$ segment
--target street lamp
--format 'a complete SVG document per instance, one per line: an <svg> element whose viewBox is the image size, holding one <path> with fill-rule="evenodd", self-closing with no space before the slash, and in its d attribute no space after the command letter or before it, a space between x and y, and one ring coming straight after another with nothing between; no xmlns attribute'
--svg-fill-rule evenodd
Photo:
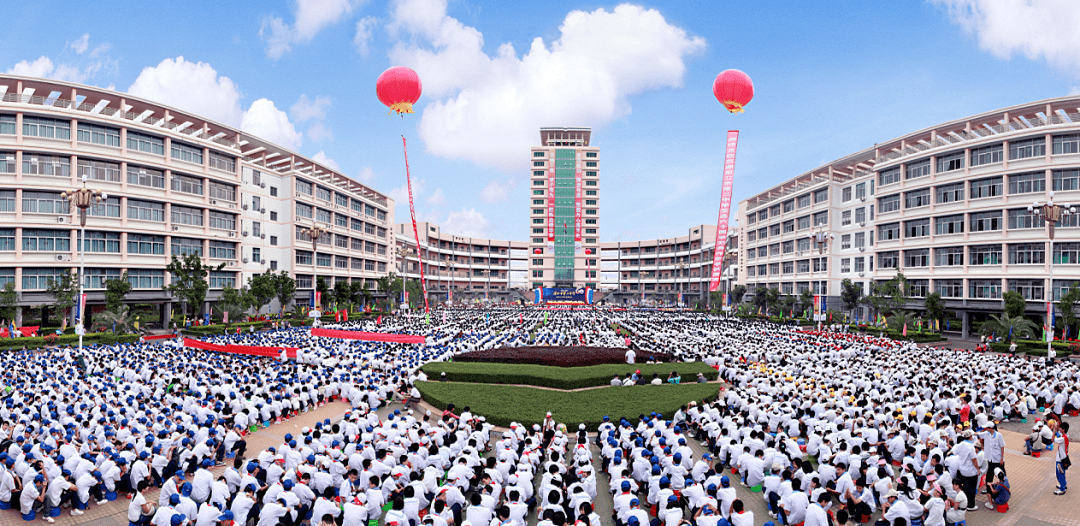
<svg viewBox="0 0 1080 526"><path fill-rule="evenodd" d="M83 301L84 288L85 252L85 228L88 210L92 205L100 203L106 199L108 195L98 190L91 190L86 187L87 178L85 174L82 178L83 187L61 192L61 198L67 200L69 204L78 208L80 225L79 237L80 267L78 275L79 291L77 302L79 313L76 323L76 331L79 337L79 353L82 354L83 348L83 336L86 330L83 324L85 305Z"/></svg>
<svg viewBox="0 0 1080 526"><path fill-rule="evenodd" d="M318 311L320 307L318 299L317 262L317 242L319 238L325 235L330 235L330 230L319 226L314 223L311 227L305 227L301 229L300 233L311 238L313 250L313 291L312 296L314 305L315 313L313 317L317 319L322 314Z"/></svg>
<svg viewBox="0 0 1080 526"><path fill-rule="evenodd" d="M815 244L819 252L819 255L823 254L825 250L834 238L833 233L823 232L818 232L814 233L810 233L808 236L811 242Z"/></svg>
<svg viewBox="0 0 1080 526"><path fill-rule="evenodd" d="M1053 256L1054 248L1055 223L1062 220L1077 210L1068 203L1058 205L1053 202L1054 191L1049 191L1048 200L1045 204L1040 204L1037 200L1027 207L1028 212L1041 217L1047 222L1050 243L1049 252L1050 261L1049 270L1049 294L1047 304L1047 317L1046 322L1048 330L1047 345L1048 356L1051 356L1051 345L1053 338L1053 328L1051 324L1054 296L1053 270L1054 266Z"/></svg>
<svg viewBox="0 0 1080 526"><path fill-rule="evenodd" d="M688 263L682 262L684 263L678 263L674 266L679 270L679 273L686 273L688 278L687 283L686 291L681 291L680 289L680 285L677 275L675 281L676 287L681 293L680 303L682 303L688 291L690 282L688 272L686 272L689 267Z"/></svg>

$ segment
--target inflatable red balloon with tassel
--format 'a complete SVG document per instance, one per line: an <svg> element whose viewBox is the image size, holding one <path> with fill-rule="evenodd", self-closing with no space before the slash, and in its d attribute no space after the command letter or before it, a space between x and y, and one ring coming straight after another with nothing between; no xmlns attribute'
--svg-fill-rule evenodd
<svg viewBox="0 0 1080 526"><path fill-rule="evenodd" d="M376 90L379 101L398 114L407 113L414 113L412 106L418 101L422 93L422 83L417 73L408 67L396 66L388 69L379 76L376 82Z"/></svg>
<svg viewBox="0 0 1080 526"><path fill-rule="evenodd" d="M731 69L721 72L715 79L713 85L713 92L718 101L731 113L742 113L745 107L752 99L754 95L754 89L752 81L748 75L739 70Z"/></svg>
<svg viewBox="0 0 1080 526"><path fill-rule="evenodd" d="M376 91L379 101L391 109L391 113L396 112L403 118L406 113L410 114L414 113L413 106L419 99L422 93L422 85L419 75L412 69L402 66L395 66L384 71L378 78L376 82ZM402 135L406 171L410 213L414 232L414 238L418 249L422 246L419 239L408 162L406 138ZM425 312L429 312L429 308L422 254L417 254L419 263L419 270L424 300Z"/></svg>

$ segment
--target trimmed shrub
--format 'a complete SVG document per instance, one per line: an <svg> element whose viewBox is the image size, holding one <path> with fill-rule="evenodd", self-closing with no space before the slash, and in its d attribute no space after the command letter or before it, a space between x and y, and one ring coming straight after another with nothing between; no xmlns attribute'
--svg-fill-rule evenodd
<svg viewBox="0 0 1080 526"><path fill-rule="evenodd" d="M641 370L644 377L650 380L655 371L666 384L667 375L676 370L685 384L694 383L699 372L711 381L718 379L718 371L702 362L682 363L620 365L612 364L568 368L526 364L480 363L472 362L431 362L420 368L433 380L439 378L441 372L446 372L449 382L488 384L511 384L528 385L567 390L608 385L616 373L623 378L625 374Z"/></svg>
<svg viewBox="0 0 1080 526"><path fill-rule="evenodd" d="M455 355L454 360L461 362L474 362L520 364L533 364L564 367L577 367L604 364L625 364L626 348L563 346L536 346L534 347L507 347L469 352ZM673 361L673 356L664 353L648 352L634 350L637 356L636 361L645 362L652 358L656 361L669 362Z"/></svg>

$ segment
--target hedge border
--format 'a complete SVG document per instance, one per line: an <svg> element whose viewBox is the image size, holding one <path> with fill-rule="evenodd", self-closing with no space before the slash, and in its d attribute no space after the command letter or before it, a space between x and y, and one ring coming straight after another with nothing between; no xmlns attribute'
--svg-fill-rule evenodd
<svg viewBox="0 0 1080 526"><path fill-rule="evenodd" d="M431 379L437 379L444 370L450 382L486 384L521 384L567 390L587 387L608 386L616 373L621 377L627 373L641 370L643 375L650 380L654 372L659 374L660 378L665 381L671 371L678 371L685 384L695 383L697 373L703 373L708 380L715 381L719 374L717 370L701 362L646 364L605 364L570 368L527 364L511 364L487 362L433 362L420 367Z"/></svg>

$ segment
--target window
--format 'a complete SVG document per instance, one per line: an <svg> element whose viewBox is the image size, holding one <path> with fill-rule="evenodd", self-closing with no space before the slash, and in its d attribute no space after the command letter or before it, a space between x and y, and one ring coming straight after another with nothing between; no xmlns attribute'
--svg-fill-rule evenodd
<svg viewBox="0 0 1080 526"><path fill-rule="evenodd" d="M334 264L335 268L342 269L349 269L349 258L344 256L336 255L338 256L334 256ZM253 258L257 258L258 255L258 254L253 251ZM257 261L257 259L252 260Z"/></svg>
<svg viewBox="0 0 1080 526"><path fill-rule="evenodd" d="M335 225L345 228L348 228L349 224L349 218L342 214L334 214Z"/></svg>
<svg viewBox="0 0 1080 526"><path fill-rule="evenodd" d="M1080 263L1080 243L1067 243L1059 242L1054 244L1054 250L1052 264L1076 264Z"/></svg>
<svg viewBox="0 0 1080 526"><path fill-rule="evenodd" d="M900 194L893 194L888 196L882 197L878 200L879 213L885 213L900 210Z"/></svg>
<svg viewBox="0 0 1080 526"><path fill-rule="evenodd" d="M0 135L15 135L17 126L15 115L5 114L0 114Z"/></svg>
<svg viewBox="0 0 1080 526"><path fill-rule="evenodd" d="M585 194L587 195L585 196L595 196L597 195L597 191L595 190L586 190ZM542 196L543 191L540 191Z"/></svg>
<svg viewBox="0 0 1080 526"><path fill-rule="evenodd" d="M59 279L65 274L69 272L67 269L59 268L24 268L22 270L22 288L24 291L31 290L46 290L52 282Z"/></svg>
<svg viewBox="0 0 1080 526"><path fill-rule="evenodd" d="M930 188L924 188L918 190L910 191L905 193L905 208L909 209L926 206L930 204Z"/></svg>
<svg viewBox="0 0 1080 526"><path fill-rule="evenodd" d="M841 249L846 250L851 248L851 234L843 234L841 237Z"/></svg>
<svg viewBox="0 0 1080 526"><path fill-rule="evenodd" d="M271 211L270 214L270 219L273 223L274 222L278 221L278 213L275 211Z"/></svg>
<svg viewBox="0 0 1080 526"><path fill-rule="evenodd" d="M790 261L782 262L782 274L792 274L794 271L794 262Z"/></svg>
<svg viewBox="0 0 1080 526"><path fill-rule="evenodd" d="M769 275L779 275L780 273L780 263L772 263L768 265L769 271Z"/></svg>
<svg viewBox="0 0 1080 526"><path fill-rule="evenodd" d="M128 149L137 151L159 155L164 155L164 140L159 137L135 132L128 130L126 134Z"/></svg>
<svg viewBox="0 0 1080 526"><path fill-rule="evenodd" d="M312 265L312 253L307 251L297 250L296 253L296 264L301 265ZM308 286L310 287L310 283Z"/></svg>
<svg viewBox="0 0 1080 526"><path fill-rule="evenodd" d="M925 237L930 235L930 219L928 218L908 221L904 223L905 238Z"/></svg>
<svg viewBox="0 0 1080 526"><path fill-rule="evenodd" d="M533 162L533 166L536 167L544 167L545 165L545 161L539 160L534 160Z"/></svg>
<svg viewBox="0 0 1080 526"><path fill-rule="evenodd" d="M770 235L770 236L775 237L779 236L781 233L781 225L779 224L774 224L769 227Z"/></svg>
<svg viewBox="0 0 1080 526"><path fill-rule="evenodd" d="M1045 192L1045 174L1042 172L1033 172L1029 173L1008 175L1009 187L1009 195L1016 194L1041 192Z"/></svg>
<svg viewBox="0 0 1080 526"><path fill-rule="evenodd" d="M854 271L860 273L865 271L865 261L864 257L855 257L854 260Z"/></svg>
<svg viewBox="0 0 1080 526"><path fill-rule="evenodd" d="M23 157L23 173L26 175L42 175L66 177L70 177L70 157L65 157L24 152Z"/></svg>
<svg viewBox="0 0 1080 526"><path fill-rule="evenodd" d="M164 204L151 202L127 199L127 215L128 219L133 219L147 221L164 222Z"/></svg>
<svg viewBox="0 0 1080 526"><path fill-rule="evenodd" d="M334 237L334 242L336 247L341 248L349 248L350 244L350 239L348 236L344 236L337 233Z"/></svg>
<svg viewBox="0 0 1080 526"><path fill-rule="evenodd" d="M1002 292L1000 280L973 279L969 281L969 298L978 299L1000 299Z"/></svg>
<svg viewBox="0 0 1080 526"><path fill-rule="evenodd" d="M585 186L598 186L598 182L594 180L586 180L585 182Z"/></svg>
<svg viewBox="0 0 1080 526"><path fill-rule="evenodd" d="M878 252L878 266L881 268L899 268L900 264L900 252L894 250L887 252Z"/></svg>
<svg viewBox="0 0 1080 526"><path fill-rule="evenodd" d="M533 234L541 234L545 231L544 230L543 228L533 228L532 231ZM536 243L542 243L542 241L533 241ZM536 239L542 239L540 238L533 238Z"/></svg>
<svg viewBox="0 0 1080 526"><path fill-rule="evenodd" d="M192 254L202 257L203 255L203 244L201 240L196 239L177 237L175 236L171 238L171 254L173 255L182 256Z"/></svg>
<svg viewBox="0 0 1080 526"><path fill-rule="evenodd" d="M820 189L814 192L814 203L822 203L828 201L828 189ZM779 210L779 208L777 205L776 209Z"/></svg>
<svg viewBox="0 0 1080 526"><path fill-rule="evenodd" d="M914 297L923 298L927 296L929 285L929 280L925 279L913 279L908 281L908 288L907 290L910 296Z"/></svg>
<svg viewBox="0 0 1080 526"><path fill-rule="evenodd" d="M769 215L769 210L767 209L763 209L757 213L757 219L761 221L764 221L768 219Z"/></svg>
<svg viewBox="0 0 1080 526"><path fill-rule="evenodd" d="M782 252L785 254L794 253L794 241L786 241L782 243Z"/></svg>
<svg viewBox="0 0 1080 526"><path fill-rule="evenodd" d="M865 232L859 232L854 234L854 248L863 248L865 245Z"/></svg>
<svg viewBox="0 0 1080 526"><path fill-rule="evenodd" d="M935 292L939 293L943 298L963 298L963 284L962 280L946 280L936 279L934 283Z"/></svg>
<svg viewBox="0 0 1080 526"><path fill-rule="evenodd" d="M236 243L210 240L209 242L209 257L213 259L229 259L231 260L236 258ZM259 259L255 259L256 263Z"/></svg>
<svg viewBox="0 0 1080 526"><path fill-rule="evenodd" d="M879 172L879 186L884 186L899 182L901 174L900 167L893 167Z"/></svg>
<svg viewBox="0 0 1080 526"><path fill-rule="evenodd" d="M192 226L203 226L203 213L201 209L185 207L173 204L171 207L171 222L175 224L180 224Z"/></svg>
<svg viewBox="0 0 1080 526"><path fill-rule="evenodd" d="M946 185L942 185L935 187L936 201L938 204L963 201L964 199L964 183L960 182Z"/></svg>
<svg viewBox="0 0 1080 526"><path fill-rule="evenodd" d="M597 229L593 228L586 228L585 231L586 234L595 234L597 233Z"/></svg>
<svg viewBox="0 0 1080 526"><path fill-rule="evenodd" d="M0 190L0 212L16 212L15 196L16 194L14 190Z"/></svg>
<svg viewBox="0 0 1080 526"><path fill-rule="evenodd" d="M27 137L35 137L55 139L70 140L71 136L71 121L29 116L24 115L23 120L23 135Z"/></svg>
<svg viewBox="0 0 1080 526"><path fill-rule="evenodd" d="M807 215L797 219L798 225L798 229L801 230L810 228L811 224L811 216Z"/></svg>
<svg viewBox="0 0 1080 526"><path fill-rule="evenodd" d="M855 222L861 225L865 224L866 218L866 211L865 207L860 207L855 210Z"/></svg>
<svg viewBox="0 0 1080 526"><path fill-rule="evenodd" d="M1044 283L1042 279L1008 279L1008 290L1012 292L1017 292L1026 300L1042 300L1044 296Z"/></svg>
<svg viewBox="0 0 1080 526"><path fill-rule="evenodd" d="M133 255L137 254L146 255L164 255L164 236L128 234L127 239L127 253Z"/></svg>
<svg viewBox="0 0 1080 526"><path fill-rule="evenodd" d="M586 152L586 158L597 158L598 156L598 152Z"/></svg>
<svg viewBox="0 0 1080 526"><path fill-rule="evenodd" d="M195 146L179 142L175 140L171 142L171 158L195 164L203 164L203 149Z"/></svg>
<svg viewBox="0 0 1080 526"><path fill-rule="evenodd" d="M852 198L852 187L848 186L843 188L841 192L842 193L841 200L843 202L849 202Z"/></svg>
<svg viewBox="0 0 1080 526"><path fill-rule="evenodd" d="M308 182L301 179L296 179L296 193L309 196L312 195L312 183Z"/></svg>
<svg viewBox="0 0 1080 526"><path fill-rule="evenodd" d="M327 188L320 186L316 186L316 198L323 201L330 202L332 199L332 192Z"/></svg>
<svg viewBox="0 0 1080 526"><path fill-rule="evenodd" d="M960 169L964 168L964 152L955 152L955 153L943 155L937 158L937 173L941 173Z"/></svg>
<svg viewBox="0 0 1080 526"><path fill-rule="evenodd" d="M541 151L534 151L533 154L534 158L542 158L545 156L545 152Z"/></svg>
<svg viewBox="0 0 1080 526"><path fill-rule="evenodd" d="M597 200L593 199L587 199L585 203L586 206L596 206L597 204Z"/></svg>
<svg viewBox="0 0 1080 526"><path fill-rule="evenodd" d="M828 214L827 210L822 212L818 212L813 215L813 224L816 228L816 226L824 226L828 224Z"/></svg>
<svg viewBox="0 0 1080 526"><path fill-rule="evenodd" d="M234 202L236 201L236 186L224 184L211 181L209 184L209 197L212 199L216 199ZM252 202L258 205L256 201ZM257 200L257 197L252 198Z"/></svg>
<svg viewBox="0 0 1080 526"><path fill-rule="evenodd" d="M213 151L210 151L209 158L209 167L228 172L235 172L235 167L236 163L234 157L223 155ZM258 185L260 183L256 180L254 184ZM254 174L259 174L259 172L255 170Z"/></svg>
<svg viewBox="0 0 1080 526"><path fill-rule="evenodd" d="M931 164L929 159L923 159L923 160L907 164L906 167L905 179L914 179L930 175Z"/></svg>
<svg viewBox="0 0 1080 526"><path fill-rule="evenodd" d="M22 234L22 251L70 252L70 230L42 229L23 229Z"/></svg>
<svg viewBox="0 0 1080 526"><path fill-rule="evenodd" d="M1021 243L1019 244L1012 244L1008 245L1008 262L1010 265L1023 264L1037 264L1041 265L1045 263L1045 244L1041 243Z"/></svg>
<svg viewBox="0 0 1080 526"><path fill-rule="evenodd" d="M7 173L14 174L16 170L16 157L14 152L0 152L0 173Z"/></svg>
<svg viewBox="0 0 1080 526"><path fill-rule="evenodd" d="M943 267L950 267L959 266L964 264L964 247L948 247L944 248L934 248L934 266Z"/></svg>
<svg viewBox="0 0 1080 526"><path fill-rule="evenodd" d="M120 199L115 197L110 197L103 200L99 203L92 204L88 211L89 215L97 217L121 218L120 207Z"/></svg>
<svg viewBox="0 0 1080 526"><path fill-rule="evenodd" d="M757 237L756 231L749 231L747 234L747 240L751 242L755 241Z"/></svg>
<svg viewBox="0 0 1080 526"><path fill-rule="evenodd" d="M1015 229L1019 229L1042 228L1044 225L1044 221L1041 215L1030 213L1025 209L1012 209L1008 211L1008 227L1010 230Z"/></svg>
<svg viewBox="0 0 1080 526"><path fill-rule="evenodd" d="M365 223L364 226L364 230L365 234L371 235L375 235L376 234L376 230L374 225L370 223Z"/></svg>
<svg viewBox="0 0 1080 526"><path fill-rule="evenodd" d="M376 210L373 206L369 205L365 205L365 215L369 216L370 217L374 217L375 215L375 210Z"/></svg>
<svg viewBox="0 0 1080 526"><path fill-rule="evenodd" d="M235 288L235 272L211 271L209 273L209 287L213 289L221 288L225 288L226 286Z"/></svg>
<svg viewBox="0 0 1080 526"><path fill-rule="evenodd" d="M813 258L812 260L813 272L823 272L827 271L827 258Z"/></svg>
<svg viewBox="0 0 1080 526"><path fill-rule="evenodd" d="M598 166L598 163L595 161L585 161L585 166L589 168L594 168Z"/></svg>
<svg viewBox="0 0 1080 526"><path fill-rule="evenodd" d="M127 278L133 289L161 289L164 285L164 271L159 270L141 269L129 269L127 272Z"/></svg>
<svg viewBox="0 0 1080 526"><path fill-rule="evenodd" d="M196 195L203 195L203 180L199 178L182 175L174 173L171 178L171 190Z"/></svg>
<svg viewBox="0 0 1080 526"><path fill-rule="evenodd" d="M795 203L794 199L791 199L786 201L782 204L783 212L788 213L786 212L791 212L793 211L795 207Z"/></svg>
<svg viewBox="0 0 1080 526"><path fill-rule="evenodd" d="M841 212L841 226L847 226L851 224L851 218L852 214L850 210L846 210Z"/></svg>
<svg viewBox="0 0 1080 526"><path fill-rule="evenodd" d="M1065 135L1055 135L1052 139L1052 152L1054 155L1063 154L1071 154L1080 153L1080 134L1067 134Z"/></svg>
<svg viewBox="0 0 1080 526"><path fill-rule="evenodd" d="M533 270L532 273L532 277L535 278L543 278L543 270Z"/></svg>
<svg viewBox="0 0 1080 526"><path fill-rule="evenodd" d="M542 224L544 223L544 219L542 218L533 218L532 221L533 224Z"/></svg>
<svg viewBox="0 0 1080 526"><path fill-rule="evenodd" d="M970 214L970 232L994 231L1002 229L1002 211L987 212L975 213Z"/></svg>
<svg viewBox="0 0 1080 526"><path fill-rule="evenodd" d="M795 224L794 220L789 220L782 223L782 228L784 233L790 233L795 231Z"/></svg>
<svg viewBox="0 0 1080 526"><path fill-rule="evenodd" d="M797 198L798 208L803 208L807 207L811 205L811 198L812 198L811 194L806 194Z"/></svg>
<svg viewBox="0 0 1080 526"><path fill-rule="evenodd" d="M112 182L121 182L120 168L119 164L112 163L101 161L78 159L78 173L80 177L86 177L93 180Z"/></svg>
<svg viewBox="0 0 1080 526"><path fill-rule="evenodd" d="M9 229L0 229L0 251L14 251L16 248L15 235L15 231L14 227ZM2 286L1 282L0 286Z"/></svg>
<svg viewBox="0 0 1080 526"><path fill-rule="evenodd" d="M969 254L968 265L1000 265L1002 262L1002 248L1000 244L991 244L987 245L974 245L969 247Z"/></svg>
<svg viewBox="0 0 1080 526"><path fill-rule="evenodd" d="M780 245L779 243L775 243L770 245L769 246L769 255L771 256L780 254Z"/></svg>
<svg viewBox="0 0 1080 526"><path fill-rule="evenodd" d="M805 259L803 260L796 261L797 265L797 272L801 273L810 272L810 260ZM753 268L752 266L747 268Z"/></svg>
<svg viewBox="0 0 1080 526"><path fill-rule="evenodd" d="M1003 144L991 145L979 148L973 148L971 151L971 166L973 167L982 165L1002 162L1003 158Z"/></svg>
<svg viewBox="0 0 1080 526"><path fill-rule="evenodd" d="M163 172L147 168L132 165L128 164L127 173L128 184L132 184L137 185L163 189L165 185Z"/></svg>
<svg viewBox="0 0 1080 526"><path fill-rule="evenodd" d="M866 184L865 182L859 183L855 185L855 197L858 199L864 199L866 196Z"/></svg>
<svg viewBox="0 0 1080 526"><path fill-rule="evenodd" d="M351 250L362 251L363 249L363 240L359 238L351 238Z"/></svg>
<svg viewBox="0 0 1080 526"><path fill-rule="evenodd" d="M234 231L236 230L236 216L232 214L217 212L213 211L209 211L209 228L216 229ZM255 221L255 235L258 236L258 227L259 223ZM174 209L176 208L174 204Z"/></svg>
<svg viewBox="0 0 1080 526"><path fill-rule="evenodd" d="M1045 138L1041 137L1022 140L1011 141L1009 145L1009 157L1011 160L1028 158L1040 156L1045 156Z"/></svg>
<svg viewBox="0 0 1080 526"><path fill-rule="evenodd" d="M310 219L312 218L312 206L300 203L296 203L296 217Z"/></svg>
<svg viewBox="0 0 1080 526"><path fill-rule="evenodd" d="M970 181L970 199L997 197L1003 195L1003 180L1002 176L996 176Z"/></svg>
<svg viewBox="0 0 1080 526"><path fill-rule="evenodd" d="M1066 170L1054 170L1052 174L1053 191L1074 190L1080 189L1080 180L1080 169L1068 169Z"/></svg>
<svg viewBox="0 0 1080 526"><path fill-rule="evenodd" d="M69 202L61 198L61 194L56 192L33 192L24 190L22 200L22 212L27 213L54 214L65 214L69 213Z"/></svg>

